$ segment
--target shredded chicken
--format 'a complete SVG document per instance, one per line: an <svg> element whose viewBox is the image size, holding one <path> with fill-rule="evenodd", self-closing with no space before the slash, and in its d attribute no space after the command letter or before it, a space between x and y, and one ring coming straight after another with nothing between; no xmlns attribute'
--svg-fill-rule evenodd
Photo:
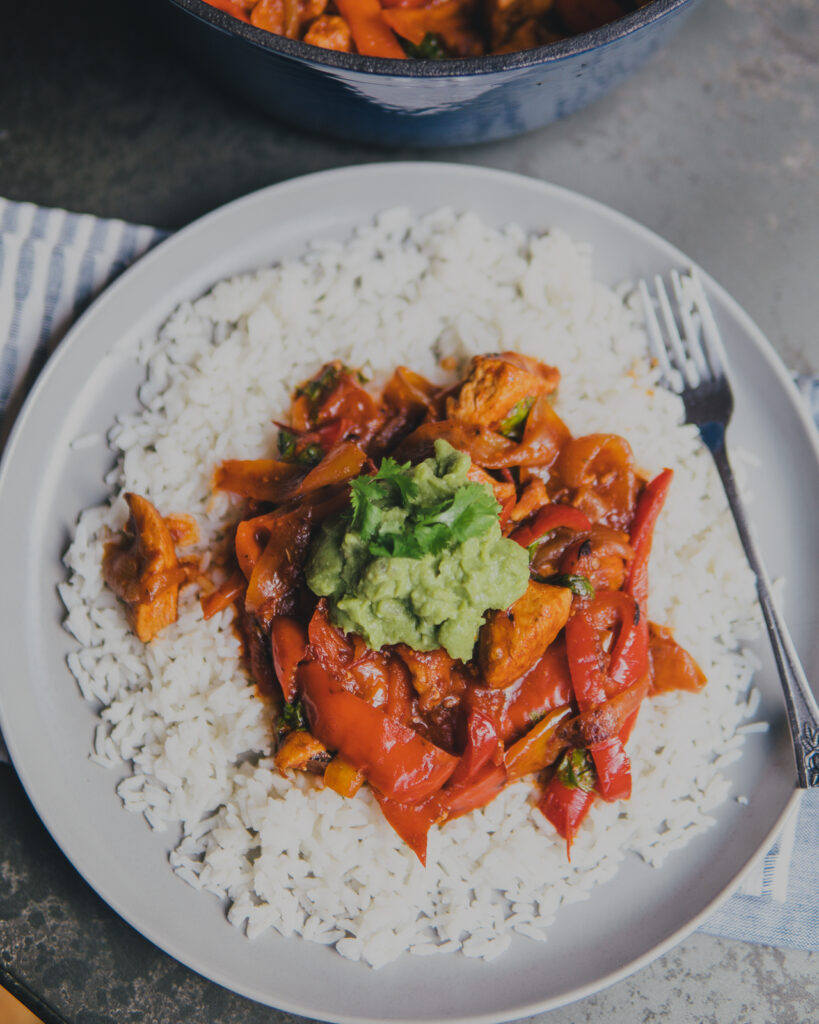
<svg viewBox="0 0 819 1024"><path fill-rule="evenodd" d="M447 400L447 417L469 424L485 427L494 427L500 424L520 402L530 401L539 395L554 390L555 384L526 366L521 359L513 360L505 355L495 356L477 356L473 358L469 375L460 389L458 396Z"/></svg>
<svg viewBox="0 0 819 1024"><path fill-rule="evenodd" d="M164 628L176 620L179 587L187 575L177 559L172 535L164 519L150 501L140 495L129 493L125 495L131 515L122 537L106 546L103 559L103 575L110 588L127 604L134 631L142 642L149 642Z"/></svg>

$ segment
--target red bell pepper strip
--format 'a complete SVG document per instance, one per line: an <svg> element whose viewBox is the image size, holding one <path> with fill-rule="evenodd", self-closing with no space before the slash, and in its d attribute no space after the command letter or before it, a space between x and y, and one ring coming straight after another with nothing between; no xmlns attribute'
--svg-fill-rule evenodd
<svg viewBox="0 0 819 1024"><path fill-rule="evenodd" d="M673 476L673 469L664 469L660 474L647 484L639 498L630 531L630 542L634 552L624 586L624 590L638 601L642 611L646 612L648 593L648 562L652 545L654 528L660 512L665 502Z"/></svg>
<svg viewBox="0 0 819 1024"><path fill-rule="evenodd" d="M298 666L296 678L312 734L332 750L337 750L355 767L364 772L369 782L386 796L401 803L418 803L441 789L457 767L458 759L430 742L409 728L350 692L345 691L317 662L309 661Z"/></svg>
<svg viewBox="0 0 819 1024"><path fill-rule="evenodd" d="M566 651L566 645L563 637L558 637L546 650L542 656L520 681L509 688L504 714L502 718L503 737L505 741L518 737L530 730L534 720L555 708L569 704L573 696L572 683Z"/></svg>
<svg viewBox="0 0 819 1024"><path fill-rule="evenodd" d="M588 748L594 763L597 776L597 790L600 796L607 801L630 798L632 789L631 764L622 739L619 735Z"/></svg>
<svg viewBox="0 0 819 1024"><path fill-rule="evenodd" d="M565 527L580 532L586 532L591 530L591 521L582 511L569 505L553 504L542 507L528 522L523 524L510 534L510 538L526 548L556 528Z"/></svg>
<svg viewBox="0 0 819 1024"><path fill-rule="evenodd" d="M567 847L567 858L571 860L571 847L583 820L589 811L594 800L594 795L579 788L568 788L558 778L553 777L546 786L537 807L555 828L560 836L566 839Z"/></svg>
<svg viewBox="0 0 819 1024"><path fill-rule="evenodd" d="M428 832L432 825L442 820L446 815L446 810L442 805L439 794L433 794L422 802L413 804L403 803L389 798L377 790L373 790L374 795L386 819L395 831L410 847L418 857L422 865L426 864Z"/></svg>
<svg viewBox="0 0 819 1024"><path fill-rule="evenodd" d="M625 744L630 737L639 714L639 706L627 718L618 735L623 743Z"/></svg>
<svg viewBox="0 0 819 1024"><path fill-rule="evenodd" d="M573 686L581 711L589 706L600 703L636 682L647 668L648 646L647 623L634 598L621 592L600 591L592 601L578 607L566 625L566 644ZM607 670L602 666L599 645L600 634L615 627L619 623L619 629Z"/></svg>
<svg viewBox="0 0 819 1024"><path fill-rule="evenodd" d="M447 811L447 821L484 806L493 800L505 786L507 779L505 766L488 763L469 779L459 784L448 785L439 796Z"/></svg>
<svg viewBox="0 0 819 1024"><path fill-rule="evenodd" d="M467 737L465 749L450 780L450 786L456 786L473 779L499 749L499 739L497 726L494 718L477 708L473 708L469 713L466 727Z"/></svg>
<svg viewBox="0 0 819 1024"><path fill-rule="evenodd" d="M588 710L634 685L646 673L648 665L648 638L647 623L633 597L619 592L601 592L587 605L579 608L566 626L567 649L575 694L581 712ZM598 777L597 791L606 800L626 798L631 794L631 778L630 763L621 738L616 736L589 747ZM620 619L620 627L607 671L601 666L598 640L601 630L611 628Z"/></svg>
<svg viewBox="0 0 819 1024"><path fill-rule="evenodd" d="M318 603L308 626L308 634L313 655L327 672L338 677L344 676L355 658L355 649L342 631L331 623L328 615L326 599L322 598Z"/></svg>
<svg viewBox="0 0 819 1024"><path fill-rule="evenodd" d="M427 835L431 825L456 818L491 802L503 788L506 782L506 772L504 766L485 763L480 768L459 780L453 775L449 783L440 791L432 794L418 803L400 802L386 796L376 789L374 794L386 819L398 834L417 855L422 864L426 864Z"/></svg>
<svg viewBox="0 0 819 1024"><path fill-rule="evenodd" d="M284 615L274 617L271 624L271 641L273 665L285 700L290 704L297 695L295 680L297 666L306 657L308 642L307 630L295 619Z"/></svg>

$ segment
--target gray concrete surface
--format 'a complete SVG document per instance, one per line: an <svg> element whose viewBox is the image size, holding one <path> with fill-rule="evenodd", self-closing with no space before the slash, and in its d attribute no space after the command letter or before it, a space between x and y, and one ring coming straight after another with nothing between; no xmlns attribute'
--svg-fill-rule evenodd
<svg viewBox="0 0 819 1024"><path fill-rule="evenodd" d="M242 107L188 68L153 35L140 4L44 1L7 10L0 36L0 195L174 228L253 188L316 169L381 159L446 159L506 168L572 187L631 215L684 249L730 291L755 319L791 367L819 371L819 5L813 0L706 0L668 49L614 94L576 116L518 140L440 152L386 152L328 142L276 124ZM129 929L88 889L51 842L9 769L0 767L0 967L40 995L62 1018L75 1023L282 1024L295 1018L258 1006L208 983L175 963ZM808 1024L819 1019L819 961L816 954L774 949L696 934L637 975L581 1002L533 1019L546 1024L656 1024Z"/></svg>

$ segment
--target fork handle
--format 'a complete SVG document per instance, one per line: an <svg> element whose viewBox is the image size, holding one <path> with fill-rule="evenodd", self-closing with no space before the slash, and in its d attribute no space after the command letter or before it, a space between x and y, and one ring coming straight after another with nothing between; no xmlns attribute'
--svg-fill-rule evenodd
<svg viewBox="0 0 819 1024"><path fill-rule="evenodd" d="M724 439L712 432L710 439L702 432L711 451L726 493L748 561L756 576L758 596L770 638L783 689L794 749L799 788L819 788L819 710L787 628L774 605L770 580L764 565L744 508L726 452Z"/></svg>

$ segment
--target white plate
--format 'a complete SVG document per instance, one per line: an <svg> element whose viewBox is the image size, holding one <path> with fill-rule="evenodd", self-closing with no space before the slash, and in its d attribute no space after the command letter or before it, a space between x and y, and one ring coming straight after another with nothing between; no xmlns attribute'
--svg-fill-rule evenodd
<svg viewBox="0 0 819 1024"><path fill-rule="evenodd" d="M87 760L96 714L80 697L64 661L72 643L61 628L62 608L56 592L70 529L80 510L105 496L102 476L113 460L105 445L71 448L72 438L108 429L118 411L134 409L141 370L118 343L154 330L181 300L198 296L220 278L300 253L309 239L345 236L381 209L401 203L421 213L447 204L474 211L497 226L513 220L536 232L556 225L594 246L595 276L608 284L690 263L683 254L636 223L586 198L533 180L479 168L426 163L375 165L318 174L263 190L214 212L161 244L112 286L67 335L37 383L7 448L0 478L0 612L4 666L0 686L0 724L17 771L42 820L70 860L100 895L141 933L194 970L246 996L286 1010L331 1021L496 1021L521 1017L580 998L628 974L668 949L701 921L765 846L793 799L795 778L776 673L765 648L757 682L763 694L761 714L774 724L770 734L749 736L741 760L728 770L750 805L729 801L718 810L718 824L654 871L632 856L613 881L596 889L588 902L563 908L546 945L519 938L504 956L489 964L458 957L404 958L376 972L312 943L269 935L252 943L226 922L221 903L176 879L166 861L176 835L151 833L141 817L124 812L114 791L116 776ZM801 513L819 508L819 460L808 420L784 369L760 331L707 275L705 279L737 378L737 411L730 439L759 456L751 482L756 497L754 516L771 572L788 577L786 613L808 672L817 664L819 518Z"/></svg>

